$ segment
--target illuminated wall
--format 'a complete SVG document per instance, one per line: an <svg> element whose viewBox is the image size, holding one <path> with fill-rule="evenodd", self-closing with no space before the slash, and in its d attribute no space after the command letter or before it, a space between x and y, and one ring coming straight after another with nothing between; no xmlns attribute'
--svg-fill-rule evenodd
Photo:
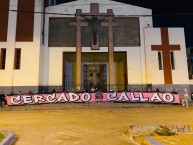
<svg viewBox="0 0 193 145"><path fill-rule="evenodd" d="M11 86L35 86L33 91L37 91L37 87L39 84L39 75L40 53L41 43L42 19L42 15L40 14L34 14L33 21L33 32L32 37L34 38L30 38L30 42L29 40L25 40L25 42L22 40L17 40L16 38L17 26L17 21L19 21L17 17L17 12L11 11L9 11L8 24L8 32L7 41L5 42L1 42L0 44L0 48L6 48L7 52L6 57L6 66L5 70L0 70L0 85L2 90L7 89L2 86L6 86L10 87L6 92L11 92L11 87ZM15 48L20 48L21 50L21 56L20 69L13 69L14 67ZM38 0L35 0L34 6L34 11L42 11L42 1ZM17 10L18 9L17 4L18 4L18 0L10 0L9 9L13 10ZM14 88L13 92L18 92L18 88ZM21 90L26 92L29 90ZM23 0L19 2L25 2ZM26 30L24 29L24 27L22 31ZM19 18L22 19L22 16ZM22 39L24 38L19 37Z"/></svg>

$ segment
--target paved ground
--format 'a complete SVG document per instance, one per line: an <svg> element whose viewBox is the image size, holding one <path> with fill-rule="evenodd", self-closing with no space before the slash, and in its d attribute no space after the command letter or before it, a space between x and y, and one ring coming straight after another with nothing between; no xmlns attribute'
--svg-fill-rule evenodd
<svg viewBox="0 0 193 145"><path fill-rule="evenodd" d="M15 132L17 139L14 144L17 145L131 145L133 144L125 134L127 131L129 125L136 125L159 124L163 125L182 124L187 124L193 126L193 108L192 104L189 108L182 107L181 105L138 104L92 104L94 105L86 104L54 104L50 105L28 106L8 107L4 109L0 109L0 130L12 130ZM182 141L186 144L187 138L182 137ZM187 142L187 145L190 145L189 142Z"/></svg>

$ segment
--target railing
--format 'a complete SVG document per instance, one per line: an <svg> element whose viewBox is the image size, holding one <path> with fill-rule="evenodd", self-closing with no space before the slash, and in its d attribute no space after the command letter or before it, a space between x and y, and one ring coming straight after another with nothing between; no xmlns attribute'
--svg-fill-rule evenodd
<svg viewBox="0 0 193 145"><path fill-rule="evenodd" d="M124 85L115 85L111 86L107 84L103 86L106 86L105 89L99 87L96 89L99 89L104 92L109 91L110 91L110 88L114 88L113 91L132 91L151 92L157 92L155 91L164 92L172 92L175 88L175 91L182 95L182 92L183 94L185 87L190 95L193 91L193 85L187 84L175 84L171 85L157 84L130 84L126 86ZM67 91L71 91L75 92L76 90L76 86L12 86L2 87L1 85L0 90L1 93L2 91L6 94L12 93L17 94L18 94L20 90L23 93L27 93L31 90L34 93L41 93L45 92L46 93L50 93L55 89L56 92ZM83 88L79 90L77 91L90 91L90 88Z"/></svg>

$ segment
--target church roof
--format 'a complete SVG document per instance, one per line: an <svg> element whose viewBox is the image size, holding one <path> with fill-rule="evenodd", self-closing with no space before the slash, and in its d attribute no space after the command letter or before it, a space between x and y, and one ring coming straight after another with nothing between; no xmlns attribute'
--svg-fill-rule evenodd
<svg viewBox="0 0 193 145"><path fill-rule="evenodd" d="M99 3L100 9L100 13L106 13L107 9L113 9L114 14L117 15L150 15L152 14L152 10L147 8L140 7L128 4L123 3L110 0L76 0L78 1L74 1L60 4L52 6L50 6L45 10L48 12L59 13L74 14L76 11L76 9L82 9L83 14L84 13L86 13L90 12L90 3Z"/></svg>

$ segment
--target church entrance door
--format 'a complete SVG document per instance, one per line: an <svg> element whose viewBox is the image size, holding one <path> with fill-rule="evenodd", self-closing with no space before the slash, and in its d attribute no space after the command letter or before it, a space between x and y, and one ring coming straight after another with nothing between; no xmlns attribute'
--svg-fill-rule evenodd
<svg viewBox="0 0 193 145"><path fill-rule="evenodd" d="M92 86L93 87L99 89L106 90L107 79L106 68L106 64L83 64L83 88L87 90L90 90Z"/></svg>
<svg viewBox="0 0 193 145"><path fill-rule="evenodd" d="M74 52L64 52L63 55L63 83L64 89L65 91L70 90L76 90L76 74L79 73L81 74L81 90L86 90L84 89L90 90L92 86L96 88L101 89L104 91L108 91L110 89L109 76L109 71L114 71L114 82L115 90L126 90L127 88L127 60L126 53L124 52L115 52L114 55L114 66L112 70L109 70L108 53L104 52L100 53L96 53L88 52L81 53L81 69L80 71L76 69L76 53Z"/></svg>

